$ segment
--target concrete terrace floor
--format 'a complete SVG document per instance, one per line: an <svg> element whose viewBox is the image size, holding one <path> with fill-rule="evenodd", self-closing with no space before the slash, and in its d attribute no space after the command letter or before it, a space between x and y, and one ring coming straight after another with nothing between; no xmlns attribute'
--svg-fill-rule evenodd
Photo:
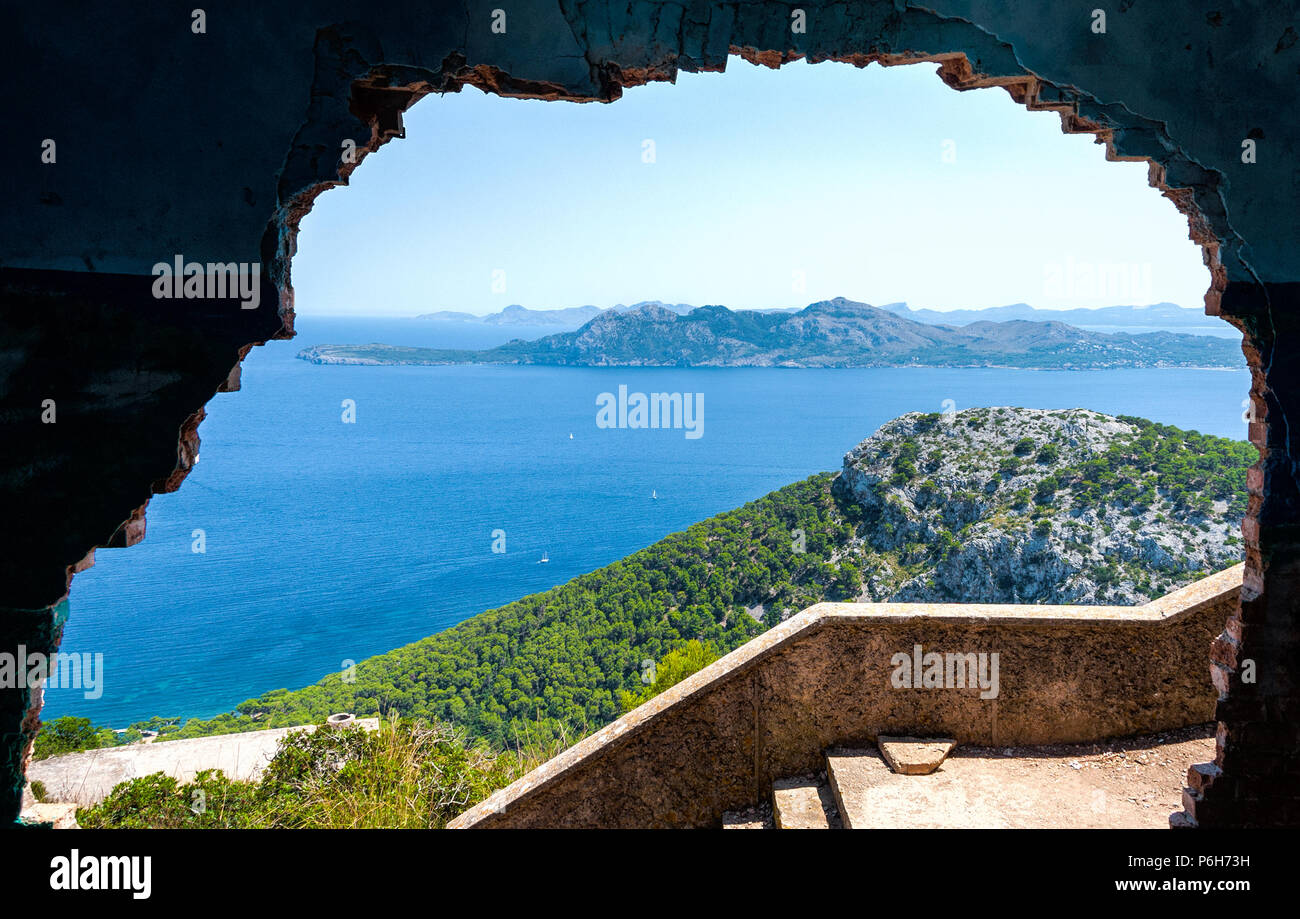
<svg viewBox="0 0 1300 919"><path fill-rule="evenodd" d="M865 805L854 823L868 828L891 829L914 828L1168 828L1168 817L1181 809L1181 793L1191 764L1213 760L1215 749L1214 724L1161 733L1091 744L1004 748L958 747L934 773L923 776L888 774L860 796ZM728 828L769 828L773 826L770 801L726 820Z"/></svg>

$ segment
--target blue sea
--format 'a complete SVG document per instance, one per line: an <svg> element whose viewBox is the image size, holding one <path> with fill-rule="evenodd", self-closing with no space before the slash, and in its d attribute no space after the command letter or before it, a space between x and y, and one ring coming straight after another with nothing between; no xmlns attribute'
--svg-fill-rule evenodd
<svg viewBox="0 0 1300 919"><path fill-rule="evenodd" d="M416 367L317 366L294 358L298 350L311 344L368 342L478 348L555 331L395 319L298 318L298 338L254 349L244 364L241 392L215 396L202 425L200 461L176 494L156 496L148 506L146 540L130 549L98 550L95 567L74 578L63 651L104 654L103 696L92 700L73 688L48 691L44 718L73 713L116 728L154 715L211 717L269 689L302 687L343 666L445 629L468 617L610 563L673 532L816 472L839 468L844 453L886 421L904 412L997 405L1091 409L1139 416L1224 436L1244 439L1243 405L1250 379L1241 371L1123 370L1093 372L990 370L594 369L472 366ZM601 429L595 424L597 396L624 385L629 391L703 393L703 436L692 440L681 430ZM344 400L355 402L355 423L343 423ZM505 553L493 552L494 531L504 531ZM193 551L201 529L204 552Z"/></svg>

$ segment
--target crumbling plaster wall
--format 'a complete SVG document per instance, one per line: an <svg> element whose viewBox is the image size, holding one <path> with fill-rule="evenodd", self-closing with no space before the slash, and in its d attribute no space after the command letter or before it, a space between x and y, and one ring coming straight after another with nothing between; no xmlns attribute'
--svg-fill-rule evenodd
<svg viewBox="0 0 1300 919"><path fill-rule="evenodd" d="M1297 126L1291 114L1300 63L1295 10L1288 4L1153 2L824 2L537 0L360 4L330 0L205 2L206 33L190 29L195 2L5 5L9 53L0 272L0 479L9 524L0 566L0 648L53 646L59 633L52 607L95 545L128 545L144 536L144 506L151 494L177 488L197 451L202 406L214 393L238 387L237 363L250 345L292 332L288 266L295 226L315 195L351 170L339 160L344 140L370 150L400 131L400 112L423 93L475 84L496 92L552 99L615 99L623 86L673 78L677 70L723 70L730 49L771 65L790 59L943 59L945 80L960 87L1002 82L1024 103L1063 107L1068 129L1097 129L1120 156L1152 158L1154 177L1186 211L1216 280L1206 306L1229 315L1247 331L1263 460L1253 479L1244 620L1219 643L1219 678L1242 699L1239 717L1285 724L1267 735L1286 774L1294 776L1296 632L1292 583L1300 574L1297 508L1292 365L1278 354L1297 318ZM180 254L190 261L259 262L264 270L261 307L245 311L230 300L154 300L150 267ZM25 690L1 690L0 821L12 817L18 765L29 740L33 699ZM1235 680L1244 642L1258 641L1266 685L1242 688ZM1250 136L1258 144L1258 162L1242 163L1242 142ZM1087 206L1086 190L1062 188L1063 199ZM806 11L806 33L791 32L791 12ZM57 424L40 421L46 398L57 404ZM507 13L505 34L491 31L494 8ZM1106 34L1093 33L1094 9L1107 13ZM57 162L41 161L46 138L56 141Z"/></svg>

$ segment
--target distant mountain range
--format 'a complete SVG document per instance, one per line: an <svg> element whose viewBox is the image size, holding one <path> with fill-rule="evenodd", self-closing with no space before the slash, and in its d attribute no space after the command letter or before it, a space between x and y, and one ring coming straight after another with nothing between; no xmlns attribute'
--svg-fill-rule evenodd
<svg viewBox="0 0 1300 919"><path fill-rule="evenodd" d="M596 306L588 305L567 308L534 310L516 304L508 306L500 312L481 316L465 312L443 311L417 315L416 319L475 323L500 326L558 326L576 329L604 311ZM681 314L690 313L695 307L689 304L668 304L661 301L643 301L629 306L620 304L613 307L613 311L626 312L648 305L660 307Z"/></svg>
<svg viewBox="0 0 1300 919"><path fill-rule="evenodd" d="M892 311L841 298L815 303L797 312L733 311L721 306L699 307L684 315L659 305L643 305L627 311L609 310L597 314L575 331L556 333L533 341L517 340L482 351L402 347L384 344L315 346L299 352L298 358L322 364L527 364L560 366L869 367L904 366L955 367L1007 367L1041 369L1090 369L1124 367L1240 367L1244 363L1239 344L1229 339L1165 332L1139 334L1091 332L1056 321L979 321L960 326L925 324Z"/></svg>
<svg viewBox="0 0 1300 919"><path fill-rule="evenodd" d="M909 308L906 303L887 304L882 308L912 320L929 324L962 326L981 321L1027 320L1032 321L1056 321L1080 327L1122 327L1155 328L1173 331L1222 331L1226 324L1222 320L1204 314L1203 310L1181 307L1174 303L1162 302L1145 306L1115 306L1061 310L1039 309L1023 303L990 308L943 311Z"/></svg>
<svg viewBox="0 0 1300 919"><path fill-rule="evenodd" d="M1096 331L1112 331L1130 328L1145 331L1177 331L1198 334L1228 334L1225 323L1195 308L1184 308L1168 301L1144 306L1127 305L1061 310L1041 309L1022 303L979 309L960 309L945 311L911 308L904 302L884 304L880 308L914 321L932 325L963 326L982 321L998 322L1011 320L1054 321ZM553 326L563 329L575 330L605 310L591 305L558 309L531 309L512 304L500 312L481 316L466 312L442 311L418 315L416 319L459 322L500 326ZM650 300L628 305L618 304L610 309L619 312L630 312L645 306L659 307L681 315L690 314L697 307L687 304ZM800 311L798 307L757 310L751 312L792 314Z"/></svg>

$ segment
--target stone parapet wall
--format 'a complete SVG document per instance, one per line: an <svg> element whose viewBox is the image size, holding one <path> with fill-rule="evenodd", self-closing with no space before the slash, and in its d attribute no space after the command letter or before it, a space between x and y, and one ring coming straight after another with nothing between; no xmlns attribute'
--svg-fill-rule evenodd
<svg viewBox="0 0 1300 919"><path fill-rule="evenodd" d="M879 734L948 735L963 743L995 746L1079 742L1164 730L1213 720L1217 694L1210 677L1206 651L1238 604L1244 568L1236 566L1140 607L823 603L809 608L616 721L458 818L452 827L680 827L717 825L724 811L760 801L777 777L817 770L826 747L872 741ZM919 644L922 654L985 654L985 677L993 676L993 653L997 654L997 692L979 687L899 688ZM956 684L960 669L944 660L944 681Z"/></svg>

